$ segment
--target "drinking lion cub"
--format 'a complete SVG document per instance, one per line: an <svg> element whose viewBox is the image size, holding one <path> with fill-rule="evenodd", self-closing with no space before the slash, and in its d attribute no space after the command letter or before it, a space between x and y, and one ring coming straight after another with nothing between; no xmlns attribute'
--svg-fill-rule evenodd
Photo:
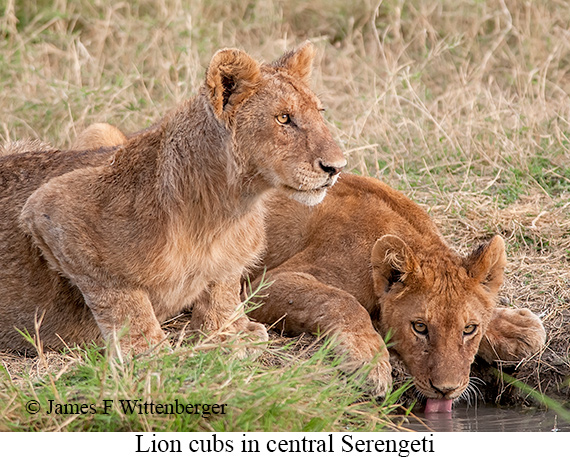
<svg viewBox="0 0 570 457"><path fill-rule="evenodd" d="M342 173L337 183L320 205L307 208L285 197L275 196L268 205L267 251L264 257L265 281L272 283L265 291L264 304L249 315L260 322L271 324L289 334L325 332L336 336L342 349L355 364L374 362L369 380L376 394L383 394L391 383L391 369L388 352L381 336L391 335L390 340L412 376L418 390L428 399L426 410L450 410L452 401L464 392L470 381L470 366L477 353L487 360L519 360L539 350L545 342L545 331L539 318L526 309L496 308L497 294L502 282L506 259L503 239L497 235L464 258L449 248L426 212L402 194L377 180Z"/></svg>
<svg viewBox="0 0 570 457"><path fill-rule="evenodd" d="M249 321L239 308L240 276L257 259L263 246L263 204L271 189L279 189L304 204L318 204L346 162L325 125L318 98L307 87L314 50L308 43L270 65L260 64L241 50L225 49L213 55L198 95L176 108L153 127L133 136L119 148L85 152L27 152L0 156L0 349L23 349L28 347L17 329L34 334L36 322L40 322L39 334L44 346L55 348L74 343L113 337L127 323L129 331L121 340L123 350L143 351L166 339L159 324L195 301L192 326L211 331L226 328L231 332L245 332L267 340L265 326Z"/></svg>

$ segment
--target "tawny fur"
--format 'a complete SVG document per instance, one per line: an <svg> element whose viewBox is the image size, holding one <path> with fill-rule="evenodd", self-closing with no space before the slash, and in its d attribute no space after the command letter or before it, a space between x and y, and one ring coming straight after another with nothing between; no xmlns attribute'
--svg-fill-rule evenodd
<svg viewBox="0 0 570 457"><path fill-rule="evenodd" d="M96 123L91 125L78 136L72 144L70 149L78 151L83 150L87 150L96 148L111 147L124 144L127 140L126 135L118 129L107 124L103 123ZM40 150L39 148L35 150Z"/></svg>
<svg viewBox="0 0 570 457"><path fill-rule="evenodd" d="M539 318L526 309L496 308L497 294L502 282L506 259L503 239L496 236L464 259L447 245L427 213L401 193L374 179L342 174L321 205L309 208L275 195L268 206L267 251L264 257L265 281L273 283L264 291L264 305L252 311L252 317L287 333L318 332L334 335L340 342L340 347L354 363L374 363L369 379L373 392L384 394L392 381L389 355L381 336L389 336L394 350L406 365L419 391L429 398L458 398L468 385L471 365L477 352L487 360L519 360L541 349L545 340L545 332Z"/></svg>
<svg viewBox="0 0 570 457"><path fill-rule="evenodd" d="M0 157L9 155L14 154L20 154L25 152L36 151L42 151L47 152L56 151L56 148L54 148L50 145L40 140L19 140L7 143L0 146Z"/></svg>
<svg viewBox="0 0 570 457"><path fill-rule="evenodd" d="M17 329L35 334L35 323L41 321L38 334L45 347L58 348L64 345L111 338L126 325L129 331L121 339L123 350L143 351L165 339L160 323L195 302L192 327L213 331L223 327L232 332L244 331L262 340L268 338L263 324L250 322L239 308L240 275L256 261L264 243L263 221L264 201L275 188L308 205L320 202L346 162L322 120L320 102L307 86L314 49L307 43L271 65L261 65L241 50L227 49L215 54L208 68L205 83L196 97L182 104L151 128L131 136L121 146L87 151L28 152L0 158L0 347L19 350L29 348ZM97 127L75 144L81 150L94 141L97 147L125 140L121 135L107 141L96 137Z"/></svg>

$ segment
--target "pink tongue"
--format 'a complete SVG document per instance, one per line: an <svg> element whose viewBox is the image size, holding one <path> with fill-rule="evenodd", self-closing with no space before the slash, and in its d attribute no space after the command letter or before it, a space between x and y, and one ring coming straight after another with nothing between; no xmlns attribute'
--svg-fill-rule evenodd
<svg viewBox="0 0 570 457"><path fill-rule="evenodd" d="M424 413L452 412L452 405L453 399L427 399Z"/></svg>

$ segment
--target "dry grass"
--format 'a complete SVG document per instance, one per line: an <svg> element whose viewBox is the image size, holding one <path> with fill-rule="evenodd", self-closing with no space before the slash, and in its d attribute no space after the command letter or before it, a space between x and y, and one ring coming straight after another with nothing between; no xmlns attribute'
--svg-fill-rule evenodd
<svg viewBox="0 0 570 457"><path fill-rule="evenodd" d="M331 128L349 156L352 171L376 176L400 189L429 210L447 236L461 251L496 232L505 236L509 260L502 299L513 306L528 307L542 316L549 332L547 349L519 368L519 374L532 385L568 398L570 369L570 5L564 0L521 2L513 0L468 1L464 0L359 1L312 1L288 0L233 2L225 0L144 0L136 2L87 1L23 2L9 0L0 21L0 104L3 114L0 124L0 141L35 137L65 148L81 128L96 121L107 121L129 132L146 127L178 102L190 96L201 82L209 57L221 46L238 46L267 61L308 37L320 50L312 81L326 106Z"/></svg>

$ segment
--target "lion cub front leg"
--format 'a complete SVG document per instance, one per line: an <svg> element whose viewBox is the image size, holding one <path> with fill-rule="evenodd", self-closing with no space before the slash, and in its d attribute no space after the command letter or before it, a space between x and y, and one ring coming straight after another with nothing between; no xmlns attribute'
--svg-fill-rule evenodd
<svg viewBox="0 0 570 457"><path fill-rule="evenodd" d="M326 285L306 272L269 272L265 279L272 284L264 291L267 295L263 300L263 305L249 313L254 319L267 324L275 324L275 329L281 329L288 334L319 333L334 337L338 342L338 352L342 355L348 356L347 369L356 369L365 364L372 364L366 382L371 393L377 396L384 396L392 383L391 373L392 369L389 360L389 354L384 342L373 326L368 312L352 295L338 288Z"/></svg>
<svg viewBox="0 0 570 457"><path fill-rule="evenodd" d="M268 341L267 330L263 324L250 321L244 312L243 305L240 298L240 292L241 288L240 277L237 276L225 281L213 282L194 304L192 310L191 328L210 334L218 331L217 337L224 340L230 335L241 334L247 338L256 341Z"/></svg>
<svg viewBox="0 0 570 457"><path fill-rule="evenodd" d="M80 211L87 205L70 198L64 198L73 193L68 191L66 177L89 172L78 170L62 177L53 179L42 186L31 195L22 210L20 217L22 226L29 234L52 269L70 280L72 284L78 287L96 322L104 339L111 340L119 335L122 352L126 354L131 352L142 353L157 344L164 343L166 337L161 329L147 292L127 280L108 267L109 260L101 254L101 240L97 238L93 226L87 223ZM68 343L81 343L82 329L78 329L76 333L79 339ZM62 297L61 306L77 306L73 303L66 303ZM122 336L124 326L128 327L128 332ZM74 325L62 321L61 326ZM85 335L90 335L91 331L86 331Z"/></svg>
<svg viewBox="0 0 570 457"><path fill-rule="evenodd" d="M540 318L527 309L494 308L492 318L480 344L478 355L490 363L496 360L509 361L518 361L537 352L544 346L546 339L546 333Z"/></svg>
<svg viewBox="0 0 570 457"><path fill-rule="evenodd" d="M58 259L47 245L40 244L44 253L49 252L48 256L52 265L57 265L57 271L71 280L79 289L97 324L103 338L108 342L118 342L122 353L126 355L143 353L156 346L170 346L163 332L155 314L152 304L147 293L143 290L108 279L103 279L104 275L92 264L92 275L88 276L71 261L69 256ZM81 338L83 333L90 334L90 329L77 329L76 334ZM89 342L87 338L67 343L76 343ZM62 326L74 324L62 322ZM75 306L72 302L68 306Z"/></svg>
<svg viewBox="0 0 570 457"><path fill-rule="evenodd" d="M131 352L142 353L156 346L169 346L166 335L161 328L148 295L144 290L116 285L110 286L95 282L82 280L77 284L83 294L87 304L92 312L104 338L108 341L118 339L123 353L127 354ZM124 329L126 334L121 334Z"/></svg>

